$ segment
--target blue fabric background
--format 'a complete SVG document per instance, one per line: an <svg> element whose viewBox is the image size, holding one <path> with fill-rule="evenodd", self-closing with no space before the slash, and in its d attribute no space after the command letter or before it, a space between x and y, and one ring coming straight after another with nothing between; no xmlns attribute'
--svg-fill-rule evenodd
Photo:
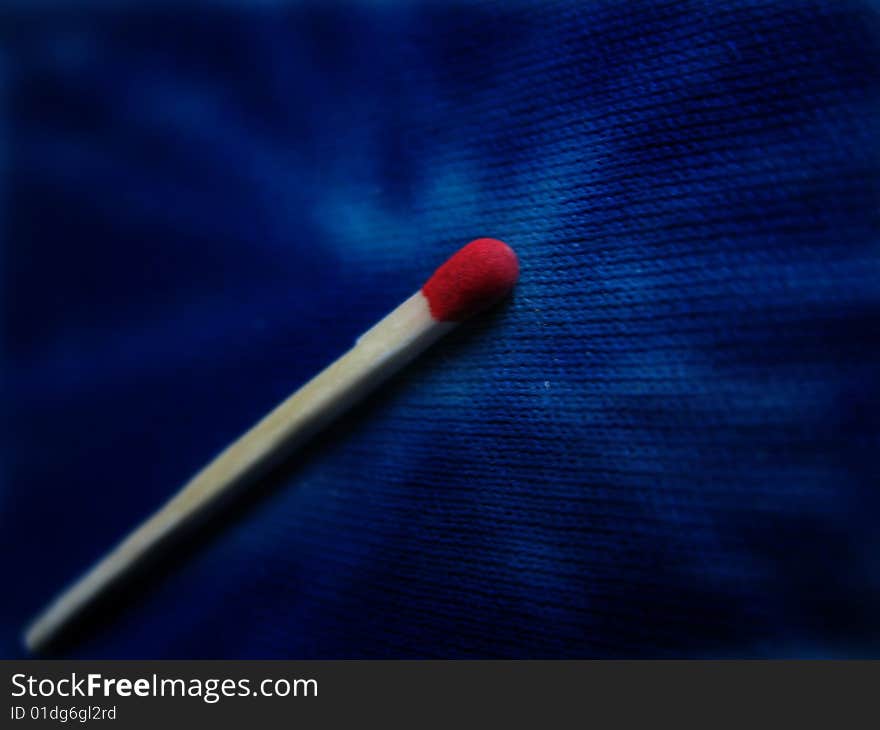
<svg viewBox="0 0 880 730"><path fill-rule="evenodd" d="M503 238L521 255L522 280L510 302L460 329L120 595L56 653L73 657L292 657L880 656L880 215L880 26L876 5L829 2L316 3L6 3L0 14L0 192L2 199L3 480L0 489L0 651L20 657L18 634L26 619L255 419L351 344L357 335L414 290L456 248L479 235Z"/></svg>

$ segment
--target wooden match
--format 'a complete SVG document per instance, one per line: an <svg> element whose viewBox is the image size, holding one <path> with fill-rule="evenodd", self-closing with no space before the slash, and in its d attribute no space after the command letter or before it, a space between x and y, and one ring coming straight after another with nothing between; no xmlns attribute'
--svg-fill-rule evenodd
<svg viewBox="0 0 880 730"><path fill-rule="evenodd" d="M180 529L202 514L231 489L258 477L386 380L460 322L503 298L515 284L519 271L517 257L511 248L496 239L480 238L464 246L435 272L423 287L357 339L354 347L306 383L213 459L155 513L135 529L75 583L59 595L26 629L23 642L32 653L45 648L72 620L161 544L165 545Z"/></svg>

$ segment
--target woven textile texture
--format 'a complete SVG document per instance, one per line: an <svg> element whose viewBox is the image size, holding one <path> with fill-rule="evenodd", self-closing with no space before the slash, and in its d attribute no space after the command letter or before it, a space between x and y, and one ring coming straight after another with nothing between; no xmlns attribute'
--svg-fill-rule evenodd
<svg viewBox="0 0 880 730"><path fill-rule="evenodd" d="M0 651L14 658L24 622L218 451L407 296L455 249L480 235L501 238L518 250L523 275L510 301L461 328L114 597L57 650L57 656L127 658L356 658L880 656L880 137L880 16L874 3L803 2L159 3L47 2L7 2L0 12L0 187L2 195L2 327L3 469L0 487Z"/></svg>

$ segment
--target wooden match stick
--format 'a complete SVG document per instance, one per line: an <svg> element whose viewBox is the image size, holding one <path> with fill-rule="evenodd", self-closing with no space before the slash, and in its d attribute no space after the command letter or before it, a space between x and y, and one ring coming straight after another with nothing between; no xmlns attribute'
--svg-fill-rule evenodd
<svg viewBox="0 0 880 730"><path fill-rule="evenodd" d="M258 477L388 378L462 320L498 301L510 291L518 276L518 257L505 243L484 237L467 244L442 265L421 289L363 334L354 347L292 394L194 476L184 487L47 607L25 630L24 643L34 653L47 646L65 626L153 551L232 489Z"/></svg>

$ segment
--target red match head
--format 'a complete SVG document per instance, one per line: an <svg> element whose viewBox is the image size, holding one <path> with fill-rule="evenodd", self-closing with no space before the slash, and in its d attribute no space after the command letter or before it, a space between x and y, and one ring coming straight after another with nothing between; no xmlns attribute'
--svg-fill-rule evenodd
<svg viewBox="0 0 880 730"><path fill-rule="evenodd" d="M519 270L517 256L509 246L499 240L488 238L479 238L466 245L440 266L422 288L422 292L428 301L432 316L439 321L460 321L490 306L505 296L517 281Z"/></svg>

